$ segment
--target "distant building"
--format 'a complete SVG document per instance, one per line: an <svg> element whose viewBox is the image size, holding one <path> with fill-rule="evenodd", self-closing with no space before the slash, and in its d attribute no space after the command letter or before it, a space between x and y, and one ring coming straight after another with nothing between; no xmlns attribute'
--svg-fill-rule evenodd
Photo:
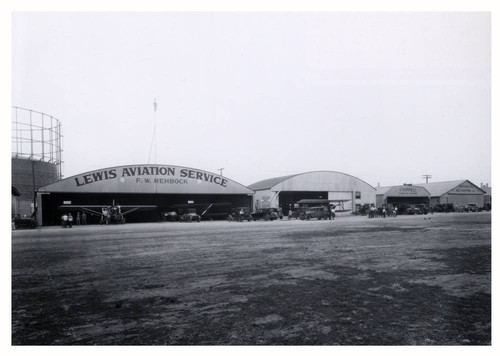
<svg viewBox="0 0 500 356"><path fill-rule="evenodd" d="M435 206L437 204L447 204L451 203L455 206L464 206L468 204L475 204L480 207L484 207L486 190L477 186L468 180L457 180L455 181L436 182L423 184L417 184L416 186L422 187L428 190L431 196L430 202L431 206Z"/></svg>
<svg viewBox="0 0 500 356"><path fill-rule="evenodd" d="M336 201L334 200L342 201L342 210L349 213L355 212L356 208L364 204L375 204L375 188L364 181L353 176L344 173L332 171L315 171L267 179L247 186L255 192L254 199L254 209L273 207L274 208L282 208L286 214L290 207L300 200L305 199L322 199Z"/></svg>
<svg viewBox="0 0 500 356"><path fill-rule="evenodd" d="M408 184L398 186L380 187L377 188L376 197L376 206L378 207L385 204L390 204L395 206L420 204L429 205L431 195L429 191L422 187Z"/></svg>

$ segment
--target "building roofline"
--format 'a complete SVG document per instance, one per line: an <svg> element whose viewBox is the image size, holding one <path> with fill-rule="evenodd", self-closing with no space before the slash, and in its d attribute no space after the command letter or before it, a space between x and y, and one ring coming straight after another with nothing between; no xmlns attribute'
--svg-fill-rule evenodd
<svg viewBox="0 0 500 356"><path fill-rule="evenodd" d="M227 179L243 188L252 191L247 193L248 194L254 193L253 190L242 184L226 176L222 176L216 173L197 168L184 166L175 165L167 164L153 164L140 163L136 164L121 165L108 167L99 168L89 171L84 172L64 178L55 182L39 188L43 191L43 188L56 184L60 182L76 178L76 177L89 174L100 171L114 169L142 166L171 167L184 169L195 170L207 173Z"/></svg>
<svg viewBox="0 0 500 356"><path fill-rule="evenodd" d="M294 174L286 176L270 178L256 182L248 186L249 189L256 190L261 190L270 189L275 186L289 179L302 175L314 173L335 173L342 174L356 179L366 184L374 190L376 190L377 189L365 181L359 178L349 174L337 171L320 170L318 171L311 171ZM283 179L276 182L275 184L261 188L257 189L252 188L252 186L268 181L281 179L279 178L283 178Z"/></svg>

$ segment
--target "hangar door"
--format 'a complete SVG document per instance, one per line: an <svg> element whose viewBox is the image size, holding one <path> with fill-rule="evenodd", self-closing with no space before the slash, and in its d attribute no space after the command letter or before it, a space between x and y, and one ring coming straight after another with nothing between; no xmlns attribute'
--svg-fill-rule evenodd
<svg viewBox="0 0 500 356"><path fill-rule="evenodd" d="M353 192L329 192L328 195L328 199L331 200L348 200L344 202L343 203L343 209L346 210L352 211L353 209L353 201L352 203L353 196Z"/></svg>

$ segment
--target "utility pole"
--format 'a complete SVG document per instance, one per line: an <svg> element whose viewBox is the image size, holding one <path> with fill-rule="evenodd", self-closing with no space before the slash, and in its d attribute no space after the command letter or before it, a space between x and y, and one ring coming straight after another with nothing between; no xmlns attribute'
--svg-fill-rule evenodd
<svg viewBox="0 0 500 356"><path fill-rule="evenodd" d="M155 148L154 146L155 154L155 164L157 164L157 141L156 124L156 116L157 106L156 97L153 104L154 108L155 123L154 126L154 140Z"/></svg>
<svg viewBox="0 0 500 356"><path fill-rule="evenodd" d="M222 176L222 172L224 169L225 168L221 168L217 169L219 171L219 175Z"/></svg>
<svg viewBox="0 0 500 356"><path fill-rule="evenodd" d="M427 174L423 175L422 174L422 178L426 179L426 185L428 182L429 178L432 178L432 176Z"/></svg>

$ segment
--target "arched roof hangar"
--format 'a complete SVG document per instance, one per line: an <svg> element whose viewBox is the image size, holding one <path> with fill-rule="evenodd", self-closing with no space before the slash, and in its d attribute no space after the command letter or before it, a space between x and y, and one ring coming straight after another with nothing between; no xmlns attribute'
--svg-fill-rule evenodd
<svg viewBox="0 0 500 356"><path fill-rule="evenodd" d="M251 206L254 192L250 189L226 177L199 169L172 165L155 165L143 164L112 167L91 171L66 178L38 189L37 202L38 209L37 218L40 224L49 225L58 223L59 207L66 205L80 206L87 205L110 205L114 200L121 205L152 205L158 207L153 211L139 211L131 216L130 220L145 221L154 221L173 205L184 204L203 204L222 203L237 206Z"/></svg>
<svg viewBox="0 0 500 356"><path fill-rule="evenodd" d="M364 181L351 175L334 171L315 171L268 179L250 185L249 188L255 190L254 203L256 208L267 206L274 207L281 207L286 211L289 206L302 199L317 199L344 200L344 210L354 212L357 205L367 204L374 204L376 189Z"/></svg>

